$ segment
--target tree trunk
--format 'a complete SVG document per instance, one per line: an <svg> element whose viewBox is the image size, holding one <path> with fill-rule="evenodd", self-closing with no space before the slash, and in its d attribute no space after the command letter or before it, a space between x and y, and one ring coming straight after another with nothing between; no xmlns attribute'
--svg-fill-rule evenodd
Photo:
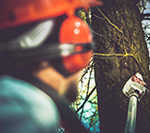
<svg viewBox="0 0 150 133"><path fill-rule="evenodd" d="M143 75L144 79L150 83L149 79L150 79L149 63L148 50L144 38L144 34L141 25L141 17L137 7L136 6L136 0L108 0L104 2L103 6L92 10L92 25L96 47L96 50L94 51L95 71L96 82L98 97L99 114L100 122L100 129L101 133L111 133L109 132L118 133L123 133L125 129L125 126L129 99L124 95L122 91L123 87L127 80L137 72L139 72ZM136 133L145 133L150 132L150 93L147 93L141 100L138 104L137 119L136 129Z"/></svg>

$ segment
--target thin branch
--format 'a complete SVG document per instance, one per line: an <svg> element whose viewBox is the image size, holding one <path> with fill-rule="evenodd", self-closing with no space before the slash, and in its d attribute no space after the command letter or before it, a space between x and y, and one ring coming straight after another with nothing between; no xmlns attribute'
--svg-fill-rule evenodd
<svg viewBox="0 0 150 133"><path fill-rule="evenodd" d="M89 94L89 96L88 94L85 100L81 106L77 109L76 113L77 113L82 109L89 98L95 90L96 89L96 85Z"/></svg>
<svg viewBox="0 0 150 133"><path fill-rule="evenodd" d="M82 80L85 75L86 74L87 74L90 69L93 68L94 63L93 60L94 59L92 59L89 64L88 66L83 73L80 79L81 83L83 83Z"/></svg>
<svg viewBox="0 0 150 133"><path fill-rule="evenodd" d="M101 37L105 37L101 34L96 32L92 29L91 28L92 33L93 33Z"/></svg>
<svg viewBox="0 0 150 133"><path fill-rule="evenodd" d="M61 128L63 127L58 127L58 129L59 129L61 133L65 133L65 131Z"/></svg>
<svg viewBox="0 0 150 133"><path fill-rule="evenodd" d="M87 85L87 96L88 94L89 90L90 86L89 88L90 84L91 78L93 70L93 66L92 65L90 72L89 73L89 77Z"/></svg>
<svg viewBox="0 0 150 133"><path fill-rule="evenodd" d="M93 14L93 16L99 19L104 20L106 18L102 18L95 14Z"/></svg>
<svg viewBox="0 0 150 133"><path fill-rule="evenodd" d="M98 8L97 7L98 10L102 15L108 22L109 23L121 33L122 33L124 32L120 29L107 18L102 11Z"/></svg>
<svg viewBox="0 0 150 133"><path fill-rule="evenodd" d="M82 116L84 112L84 111L83 107L82 110L80 114L80 122L82 120Z"/></svg>
<svg viewBox="0 0 150 133"><path fill-rule="evenodd" d="M134 54L128 54L130 53L122 54L108 54L98 53L94 53L95 56L108 57L132 57L134 61L135 61L138 66L138 67L140 71L142 66L143 67L135 56Z"/></svg>
<svg viewBox="0 0 150 133"><path fill-rule="evenodd" d="M127 54L129 53L123 54L117 54L113 53L115 54L110 54L98 53L94 53L95 56L99 56L108 57L115 57L113 56L118 57L123 57L130 56L134 57L134 55L132 54Z"/></svg>

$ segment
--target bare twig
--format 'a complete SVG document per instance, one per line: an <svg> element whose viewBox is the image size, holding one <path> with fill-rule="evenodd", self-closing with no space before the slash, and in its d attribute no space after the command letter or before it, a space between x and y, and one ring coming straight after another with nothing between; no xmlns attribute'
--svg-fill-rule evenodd
<svg viewBox="0 0 150 133"><path fill-rule="evenodd" d="M122 57L131 56L135 57L133 56L135 55L127 53L125 54L117 54L113 53L115 54L110 54L98 53L94 53L95 56L99 56L108 57L115 57L113 56L118 57Z"/></svg>
<svg viewBox="0 0 150 133"><path fill-rule="evenodd" d="M82 109L89 98L95 90L96 89L96 85L89 94L89 96L88 94L85 100L81 106L77 109L76 113L77 113Z"/></svg>
<svg viewBox="0 0 150 133"><path fill-rule="evenodd" d="M98 16L95 14L93 14L93 16L99 19L105 20L104 19L106 18L102 18Z"/></svg>
<svg viewBox="0 0 150 133"><path fill-rule="evenodd" d="M107 21L107 22L113 26L115 28L121 33L122 33L124 32L120 29L108 19L104 13L98 8L97 7L98 10Z"/></svg>

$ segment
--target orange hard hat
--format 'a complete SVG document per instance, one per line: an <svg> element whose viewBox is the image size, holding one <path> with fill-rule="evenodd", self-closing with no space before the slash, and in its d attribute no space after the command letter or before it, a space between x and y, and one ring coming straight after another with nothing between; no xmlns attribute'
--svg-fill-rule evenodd
<svg viewBox="0 0 150 133"><path fill-rule="evenodd" d="M79 18L75 16L71 16L63 22L61 27L60 30L59 36L59 40L62 46L65 43L75 44L86 43L91 43L92 41L92 35L89 27L84 21ZM91 58L93 52L89 51L88 52L77 54L71 56L65 57L63 57L63 64L67 70L71 73L73 73L79 70L80 70L86 66L89 62ZM77 47L76 49L77 51L83 48L81 47Z"/></svg>
<svg viewBox="0 0 150 133"><path fill-rule="evenodd" d="M92 35L89 27L83 20L78 17L76 17L74 13L77 8L84 8L86 9L92 6L99 5L102 3L97 0L10 0L0 0L0 30L26 24L28 24L42 20L45 20L38 23L36 27L27 33L23 34L21 37L17 37L15 40L16 45L13 46L16 47L16 52L18 56L12 56L18 58L25 60L31 59L35 60L35 58L40 60L41 58L48 58L49 59L57 55L62 59L61 65L66 69L62 70L71 74L76 72L87 66L91 58L92 54L91 49ZM50 34L50 32L53 26L48 28L41 28L44 26L38 26L48 22L46 22L47 18L50 22L50 18L54 18L63 15L67 15L67 16L60 26L59 41L61 46L64 46L63 50L60 53L60 46L56 46L57 51L53 56L54 51L50 51L51 45L49 46L47 52L47 47L41 46L43 42L47 39ZM25 38L30 38L29 34L32 38L33 34L38 37L34 38L34 40L38 40L35 45L31 44L30 47L25 50L21 47L22 51L20 49L18 52L17 47L23 46L19 42L28 43ZM68 49L69 54L67 56L62 54L66 51L66 44L72 47L73 45L73 51ZM44 35L44 37L40 40L37 34ZM29 48L33 45L32 49ZM42 33L43 30L45 34ZM30 41L32 43L35 41ZM9 43L7 44L14 45ZM52 24L48 24L49 26ZM11 45L10 48L11 50Z"/></svg>
<svg viewBox="0 0 150 133"><path fill-rule="evenodd" d="M96 0L0 0L0 29L16 26L23 24L32 22L43 19L55 17L65 14L69 15L73 15L75 10L78 8L87 8L92 6L99 5L102 3Z"/></svg>

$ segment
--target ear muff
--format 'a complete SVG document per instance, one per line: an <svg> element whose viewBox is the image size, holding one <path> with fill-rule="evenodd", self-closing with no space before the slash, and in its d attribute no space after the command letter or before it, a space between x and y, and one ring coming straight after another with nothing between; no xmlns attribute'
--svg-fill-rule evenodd
<svg viewBox="0 0 150 133"><path fill-rule="evenodd" d="M60 43L58 42L55 43L49 42L51 44L44 44L46 39L51 35L52 30L54 26L54 21L48 20L39 23L34 27L30 30L24 34L9 42L1 45L0 50L9 55L10 58L18 62L19 61L27 62L28 61L52 60L56 61L54 60L57 58L61 58L62 60L62 65L69 74L71 74L79 70L80 70L88 64L92 54L90 50L92 49L91 44L92 40L92 36L89 28L87 24L79 18L74 16L66 18L61 26L60 31L60 35L59 37Z"/></svg>
<svg viewBox="0 0 150 133"><path fill-rule="evenodd" d="M75 16L70 16L63 22L61 27L60 29L59 40L62 46L65 43L70 43L70 45L76 45L82 43L91 43L92 41L92 35L89 27L84 21L79 18ZM90 51L84 53L80 53L78 54L65 57L62 57L62 59L63 65L68 72L73 73L78 71L82 69L87 66L88 62L89 63L92 56L92 52ZM77 50L81 50L83 48L81 47L76 47Z"/></svg>

